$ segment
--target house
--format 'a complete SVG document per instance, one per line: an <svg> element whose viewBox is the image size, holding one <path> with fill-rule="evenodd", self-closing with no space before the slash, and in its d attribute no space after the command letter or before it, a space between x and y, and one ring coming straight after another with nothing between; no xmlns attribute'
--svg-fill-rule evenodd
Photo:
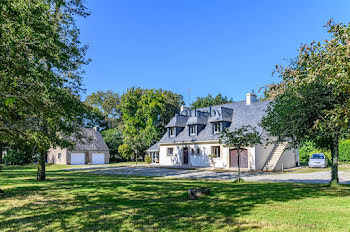
<svg viewBox="0 0 350 232"><path fill-rule="evenodd" d="M82 135L83 139L79 140L76 144L74 149L70 150L66 148L61 148L59 147L55 148L51 148L48 153L47 160L49 163L60 164L76 165L93 164L108 164L110 156L109 149L104 140L97 127L92 128L83 128Z"/></svg>
<svg viewBox="0 0 350 232"><path fill-rule="evenodd" d="M270 101L257 101L257 96L253 93L247 93L245 101L234 102L225 104L202 108L193 110L186 107L181 107L181 112L175 115L166 126L167 131L158 143L154 145L147 150L148 154L152 157L152 162L162 165L177 166L209 167L224 168L238 168L237 156L237 152L233 149L219 143L219 137L221 132L227 129L232 131L236 128L248 125L255 127L261 134L264 139L268 138L267 133L259 125L261 120ZM287 149L288 143L281 144L257 145L250 147L246 147L240 154L240 167L244 170L279 170L296 166L298 161L298 150L292 149Z"/></svg>

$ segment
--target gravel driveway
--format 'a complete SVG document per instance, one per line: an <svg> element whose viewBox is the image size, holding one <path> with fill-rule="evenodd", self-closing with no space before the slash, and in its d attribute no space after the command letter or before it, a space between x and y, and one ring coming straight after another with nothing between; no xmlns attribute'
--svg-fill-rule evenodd
<svg viewBox="0 0 350 232"><path fill-rule="evenodd" d="M94 167L71 169L66 170L86 170L90 172L98 174L121 175L151 176L156 177L181 178L209 179L216 180L231 180L237 177L236 172L220 171L198 170L171 169L169 168L145 167L114 167L103 166L99 167ZM242 178L246 181L271 182L281 182L304 183L328 183L330 179L330 171L328 170L310 173L292 173L294 172L276 173L263 172L257 173L243 173ZM350 184L350 172L339 171L340 182L344 184Z"/></svg>

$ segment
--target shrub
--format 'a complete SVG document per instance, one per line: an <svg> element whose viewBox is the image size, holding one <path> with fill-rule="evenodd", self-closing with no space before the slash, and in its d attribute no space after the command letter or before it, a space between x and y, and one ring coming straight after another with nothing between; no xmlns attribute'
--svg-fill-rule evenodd
<svg viewBox="0 0 350 232"><path fill-rule="evenodd" d="M152 158L148 155L145 156L145 161L147 164L151 164L152 160Z"/></svg>
<svg viewBox="0 0 350 232"><path fill-rule="evenodd" d="M299 151L299 155L300 163L307 163L309 160L310 156L314 153L323 153L326 155L328 163L330 164L331 160L331 152L328 150L322 150L315 148L313 144L311 143L305 143L304 145L300 147ZM346 139L348 140L344 140L340 141L339 146L339 162L348 163L350 163L350 139Z"/></svg>
<svg viewBox="0 0 350 232"><path fill-rule="evenodd" d="M331 155L330 151L326 150L317 149L311 142L307 142L302 146L300 147L299 152L299 160L301 164L307 164L310 158L313 153L324 153L327 159L328 164L330 164L331 160Z"/></svg>
<svg viewBox="0 0 350 232"><path fill-rule="evenodd" d="M35 159L34 155L29 151L23 151L15 149L10 149L6 151L6 152L3 156L3 161L5 164L14 165L20 165L30 163L34 161Z"/></svg>
<svg viewBox="0 0 350 232"><path fill-rule="evenodd" d="M342 140L339 145L339 160L340 162L349 163L350 161L350 139L346 139L348 140Z"/></svg>

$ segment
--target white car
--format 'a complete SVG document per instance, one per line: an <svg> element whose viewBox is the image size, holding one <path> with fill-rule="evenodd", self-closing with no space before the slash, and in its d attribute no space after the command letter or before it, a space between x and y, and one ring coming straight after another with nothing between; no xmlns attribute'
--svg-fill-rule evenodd
<svg viewBox="0 0 350 232"><path fill-rule="evenodd" d="M324 153L314 153L309 160L308 165L311 168L315 167L320 168L326 168L327 166L327 161L325 156Z"/></svg>

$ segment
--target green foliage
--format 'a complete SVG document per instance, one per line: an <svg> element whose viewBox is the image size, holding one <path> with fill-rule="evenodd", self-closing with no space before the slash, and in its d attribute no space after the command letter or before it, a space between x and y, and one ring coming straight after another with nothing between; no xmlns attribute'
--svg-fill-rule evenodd
<svg viewBox="0 0 350 232"><path fill-rule="evenodd" d="M152 160L152 158L148 155L145 156L145 161L147 164L151 164Z"/></svg>
<svg viewBox="0 0 350 232"><path fill-rule="evenodd" d="M223 95L219 93L218 95L214 97L210 94L207 95L209 96L203 97L197 97L196 101L194 101L191 105L192 108L200 108L205 107L222 104L229 103L233 101L233 99L226 96L221 96Z"/></svg>
<svg viewBox="0 0 350 232"><path fill-rule="evenodd" d="M346 139L348 140L342 140L339 145L339 161L342 162L346 163L350 163L350 139Z"/></svg>
<svg viewBox="0 0 350 232"><path fill-rule="evenodd" d="M3 156L3 163L7 164L8 165L18 165L27 164L32 162L36 159L33 153L32 152L34 151L23 151L15 149L8 149Z"/></svg>
<svg viewBox="0 0 350 232"><path fill-rule="evenodd" d="M121 120L121 117L119 107L120 101L120 97L118 93L115 93L111 90L109 90L104 92L102 91L98 91L86 97L85 102L88 105L92 108L93 113L103 120L102 121L98 123L100 127L105 129L108 128L114 128L118 126Z"/></svg>
<svg viewBox="0 0 350 232"><path fill-rule="evenodd" d="M83 67L90 61L85 58L87 47L82 45L79 39L79 31L76 24L76 16L86 17L88 13L81 0L54 0L50 1L42 0L31 1L23 0L10 1L4 0L0 2L0 52L0 143L13 147L21 146L25 143L35 147L41 155L40 163L42 169L40 178L44 179L44 171L43 158L50 146L59 146L64 147L73 146L72 142L67 140L69 136L78 132L89 112L85 105L81 101L79 94L81 92Z"/></svg>
<svg viewBox="0 0 350 232"><path fill-rule="evenodd" d="M240 150L246 147L250 147L257 144L261 144L262 143L260 135L256 128L249 126L243 126L243 127L235 129L234 131L230 131L226 130L220 135L220 140L219 138L220 143L228 146L231 148L235 149Z"/></svg>
<svg viewBox="0 0 350 232"><path fill-rule="evenodd" d="M118 147L118 151L119 153L124 159L129 160L133 159L135 155L134 156L134 151L128 144L124 143Z"/></svg>
<svg viewBox="0 0 350 232"><path fill-rule="evenodd" d="M327 159L327 161L330 165L331 159L331 155L329 150L321 149L318 148L310 142L305 142L305 144L299 148L299 160L301 164L306 165L307 165L308 162L310 158L313 153L324 153Z"/></svg>
<svg viewBox="0 0 350 232"><path fill-rule="evenodd" d="M110 158L112 162L117 161L121 159L121 155L119 154L118 147L123 143L122 138L122 132L117 128L111 128L113 129L108 129L101 132L101 134L108 147L110 150Z"/></svg>
<svg viewBox="0 0 350 232"><path fill-rule="evenodd" d="M350 63L347 56L350 52L350 25L336 24L331 20L327 25L331 40L325 40L325 43L318 42L318 43L313 42L309 45L304 45L300 48L300 52L296 60L286 67L277 66L277 71L282 79L282 91L275 98L273 103L268 107L266 116L262 119L262 126L273 136L277 136L279 141L284 141L288 140L294 146L310 141L319 149L326 150L330 150L332 155L332 180L338 181L338 157L339 139L345 134L349 133L350 103Z"/></svg>
<svg viewBox="0 0 350 232"><path fill-rule="evenodd" d="M331 163L331 154L329 150L320 149L316 147L310 142L306 142L303 146L300 147L299 152L299 156L300 162L306 164L309 160L310 156L314 153L323 153L326 155L327 159L328 162ZM346 140L341 140L339 143L339 162L345 163L349 163L350 161L350 140L348 139Z"/></svg>
<svg viewBox="0 0 350 232"><path fill-rule="evenodd" d="M134 87L127 90L128 91L121 96L120 110L122 115L122 123L121 128L123 135L123 141L125 145L122 150L124 155L127 155L129 150L137 150L139 156L144 156L145 150L160 139L165 132L165 126L174 115L174 114L178 112L181 105L183 103L182 96L169 91L150 89L143 89Z"/></svg>

